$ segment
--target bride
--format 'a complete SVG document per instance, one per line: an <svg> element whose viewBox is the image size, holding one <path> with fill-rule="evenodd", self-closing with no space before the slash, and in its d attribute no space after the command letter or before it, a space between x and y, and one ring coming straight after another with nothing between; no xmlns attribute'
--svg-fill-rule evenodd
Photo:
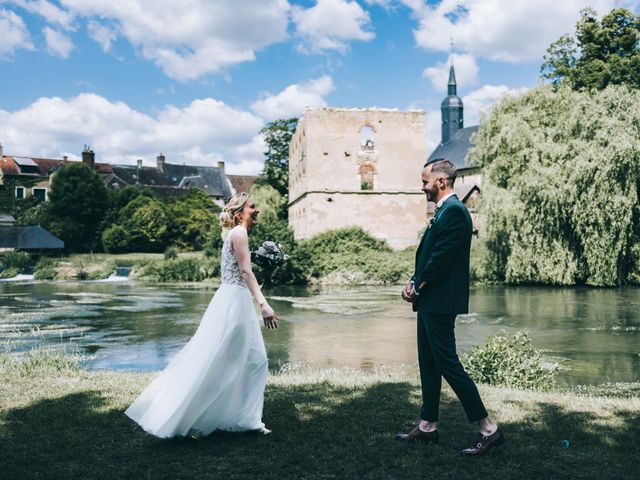
<svg viewBox="0 0 640 480"><path fill-rule="evenodd" d="M240 193L231 198L219 216L223 229L230 229L224 241L221 253L221 284L210 303L195 334L182 349L124 413L149 433L162 438L181 436L202 437L216 430L235 431L258 431L265 434L270 433L261 420L268 369L266 352L251 294L260 305L262 317L267 328L277 328L277 317L262 293L251 268L248 233L257 222L258 210L248 193Z"/></svg>

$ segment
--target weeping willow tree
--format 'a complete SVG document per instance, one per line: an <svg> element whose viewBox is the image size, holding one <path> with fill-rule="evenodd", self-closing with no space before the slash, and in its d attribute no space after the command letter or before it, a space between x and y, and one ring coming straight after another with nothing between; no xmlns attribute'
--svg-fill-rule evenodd
<svg viewBox="0 0 640 480"><path fill-rule="evenodd" d="M481 206L484 217L486 238L489 254L486 266L489 278L515 283L536 283L560 285L586 284L596 286L612 286L627 283L640 283L640 206L638 196L640 185L640 91L621 86L612 86L595 93L576 92L564 86L554 90L546 84L519 96L504 98L483 121L470 152L470 161L483 167L483 198Z"/></svg>

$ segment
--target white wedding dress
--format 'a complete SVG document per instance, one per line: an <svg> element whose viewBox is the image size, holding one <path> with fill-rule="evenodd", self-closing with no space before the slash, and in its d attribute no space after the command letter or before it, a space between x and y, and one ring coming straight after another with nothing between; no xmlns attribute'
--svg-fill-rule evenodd
<svg viewBox="0 0 640 480"><path fill-rule="evenodd" d="M250 293L245 284L236 258L232 249L231 238L240 226L229 231L223 245L221 255L221 285L212 299L195 334L189 341L125 412L133 420L149 433L162 438L191 435L204 436L216 430L235 431L263 430L262 415L264 392L268 371L267 359L259 321Z"/></svg>

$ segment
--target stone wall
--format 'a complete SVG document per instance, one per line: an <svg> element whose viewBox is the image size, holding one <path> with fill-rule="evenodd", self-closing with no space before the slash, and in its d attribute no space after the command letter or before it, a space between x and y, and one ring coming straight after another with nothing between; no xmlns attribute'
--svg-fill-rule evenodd
<svg viewBox="0 0 640 480"><path fill-rule="evenodd" d="M289 177L289 221L297 239L304 239L327 230L348 226L359 226L378 238L385 240L395 249L418 244L418 232L424 227L426 219L426 201L421 189L420 173L426 158L426 121L424 112L416 111L404 112L376 109L324 109L308 109L300 121L290 144Z"/></svg>

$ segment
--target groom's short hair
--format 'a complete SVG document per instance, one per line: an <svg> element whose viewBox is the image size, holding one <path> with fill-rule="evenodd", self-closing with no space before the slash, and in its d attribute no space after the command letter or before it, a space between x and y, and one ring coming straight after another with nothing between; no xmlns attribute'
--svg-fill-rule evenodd
<svg viewBox="0 0 640 480"><path fill-rule="evenodd" d="M431 173L437 176L445 178L447 182L447 187L453 188L454 183L457 176L457 171L455 167L452 162L444 158L439 158L427 162L423 167L431 166Z"/></svg>

